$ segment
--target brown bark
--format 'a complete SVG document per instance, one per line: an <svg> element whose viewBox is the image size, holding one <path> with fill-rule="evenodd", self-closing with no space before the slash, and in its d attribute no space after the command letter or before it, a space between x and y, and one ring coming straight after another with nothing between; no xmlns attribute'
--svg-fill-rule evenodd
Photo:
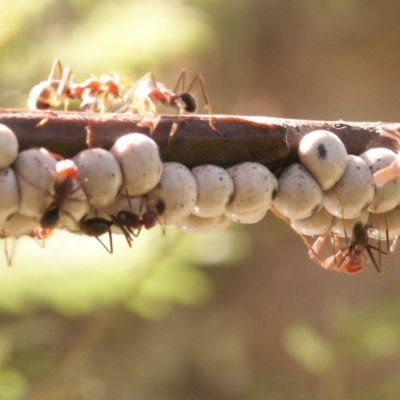
<svg viewBox="0 0 400 400"><path fill-rule="evenodd" d="M220 133L210 128L210 115L175 116L162 116L158 125L151 137L158 143L163 161L177 161L189 167L205 164L212 164L228 167L241 162L248 161L258 162L267 166L273 171L297 161L297 149L300 138L306 133L316 129L326 129L338 135L344 143L350 154L360 154L368 148L382 146L392 148L398 148L397 140L381 133L388 132L396 136L400 130L400 123L325 121L296 120L262 117L212 115L213 124ZM137 127L142 118L138 115L126 114L95 114L79 112L49 112L2 109L0 113L0 122L6 125L14 131L18 138L21 150L33 147L44 147L67 158L86 148L87 127L90 128L97 146L109 149L118 137L133 132L141 132L149 135L149 128ZM174 122L178 122L178 128L174 135L170 137L171 127Z"/></svg>

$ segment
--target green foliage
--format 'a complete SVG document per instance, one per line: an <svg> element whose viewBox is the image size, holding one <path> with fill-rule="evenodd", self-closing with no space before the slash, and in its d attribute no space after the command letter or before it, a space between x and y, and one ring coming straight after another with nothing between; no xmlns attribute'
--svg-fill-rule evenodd
<svg viewBox="0 0 400 400"><path fill-rule="evenodd" d="M218 236L222 237L223 249L222 256L208 255L214 249L209 246L205 247L202 257L193 256L193 249L204 243L198 235L183 234L168 226L167 235L162 236L159 229L142 233L129 250L123 235L114 235L113 239L115 251L112 255L106 254L97 241L92 238L81 237L61 232L56 233L48 240L43 250L32 238L22 238L14 242L13 268L0 268L0 309L10 313L25 314L43 307L50 308L65 315L74 316L91 313L103 307L121 304L146 316L154 318L161 316L175 303L193 306L204 302L210 295L210 283L203 271L199 270L197 266L208 262L214 256L213 265L223 264L234 257L236 265L245 254L245 246L240 252L233 242L238 240L245 241L243 234L239 234L234 229L220 234L210 235L210 240L218 243ZM101 240L109 239L106 234Z"/></svg>

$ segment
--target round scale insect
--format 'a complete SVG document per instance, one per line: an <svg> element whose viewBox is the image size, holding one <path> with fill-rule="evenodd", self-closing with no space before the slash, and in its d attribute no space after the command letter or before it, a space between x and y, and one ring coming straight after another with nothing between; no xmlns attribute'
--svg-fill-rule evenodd
<svg viewBox="0 0 400 400"><path fill-rule="evenodd" d="M272 204L278 189L278 182L274 175L264 166L258 163L246 162L234 166L227 169L227 171L231 177L234 185L234 191L229 203L226 208L224 214L234 221L242 223L254 223L260 221L265 215Z"/></svg>
<svg viewBox="0 0 400 400"><path fill-rule="evenodd" d="M197 187L195 179L188 168L181 164L173 162L163 163L163 170L161 180L153 190L146 194L146 201L147 209L153 211L162 222L165 225L178 223L188 216L195 205L197 196Z"/></svg>
<svg viewBox="0 0 400 400"><path fill-rule="evenodd" d="M347 151L341 140L334 134L325 130L315 130L305 135L301 140L299 144L298 154L301 162L307 169L318 183L322 190L327 190L340 180L345 171L347 162Z"/></svg>
<svg viewBox="0 0 400 400"><path fill-rule="evenodd" d="M30 235L34 231L38 225L38 219L30 217L25 216L17 212L5 221L0 224L0 238L4 240L4 252L8 266L11 266L13 258L14 252L15 254L16 239L26 235ZM8 249L8 244L9 238L13 240L12 250L10 252Z"/></svg>
<svg viewBox="0 0 400 400"><path fill-rule="evenodd" d="M12 168L5 168L0 170L0 191L1 195L0 204L0 224L8 219L15 213L18 211L19 201L19 189L17 180L15 172Z"/></svg>
<svg viewBox="0 0 400 400"><path fill-rule="evenodd" d="M191 171L196 181L198 192L196 204L192 211L193 214L199 217L206 218L220 217L227 209L228 204L231 202L234 192L234 183L228 171L218 166L212 165L203 165L193 168Z"/></svg>
<svg viewBox="0 0 400 400"><path fill-rule="evenodd" d="M369 211L375 213L383 213L394 209L400 202L400 175L381 185L376 185L375 196L368 208ZM376 178L375 174L387 169L389 167L396 164L396 153L391 150L384 148L372 148L361 154L360 156L366 163L374 177L375 184L376 182Z"/></svg>
<svg viewBox="0 0 400 400"><path fill-rule="evenodd" d="M8 167L14 162L17 157L18 153L18 141L13 131L6 126L7 125L0 124L0 169Z"/></svg>
<svg viewBox="0 0 400 400"><path fill-rule="evenodd" d="M347 164L345 172L340 180L331 188L324 192L324 207L332 214L338 217L347 218L356 218L362 214L367 209L374 199L375 191L375 187L372 174L368 166L362 158L354 155L347 155Z"/></svg>
<svg viewBox="0 0 400 400"><path fill-rule="evenodd" d="M159 149L155 141L144 134L138 133L131 133L121 137L115 142L110 151L120 165L123 176L123 184L125 192L130 196L136 196L145 194L154 189L159 182L161 177L163 166L159 153Z"/></svg>
<svg viewBox="0 0 400 400"><path fill-rule="evenodd" d="M302 219L290 219L290 223L292 227L295 231L299 232L307 236L321 235L326 233L332 226L335 217L328 213L325 208L323 208L317 212L309 217Z"/></svg>
<svg viewBox="0 0 400 400"><path fill-rule="evenodd" d="M278 192L272 203L280 213L289 218L294 219L300 219L307 218L320 210L323 204L323 194L321 189L317 182L301 163L294 163L283 170L278 180Z"/></svg>
<svg viewBox="0 0 400 400"><path fill-rule="evenodd" d="M45 149L40 149L34 148L20 152L13 166L17 179L20 192L19 211L23 215L39 219L45 212L53 201L54 197L54 190L56 179L56 169L57 159L49 152Z"/></svg>
<svg viewBox="0 0 400 400"><path fill-rule="evenodd" d="M380 214L370 214L367 224L369 227L369 236L374 239L379 240L379 238L384 238L388 235L389 240L395 239L396 237L400 235L400 205L394 209L388 212Z"/></svg>
<svg viewBox="0 0 400 400"><path fill-rule="evenodd" d="M96 208L103 208L108 206L114 202L120 194L123 182L121 169L118 162L112 153L104 149L98 148L94 148L81 151L73 159L78 168L80 179L86 182L83 188L91 205Z"/></svg>
<svg viewBox="0 0 400 400"><path fill-rule="evenodd" d="M219 232L226 229L229 225L231 221L229 218L224 215L222 215L215 217L210 217L206 218L200 217L194 214L190 214L189 216L175 226L184 232L191 233L202 233Z"/></svg>

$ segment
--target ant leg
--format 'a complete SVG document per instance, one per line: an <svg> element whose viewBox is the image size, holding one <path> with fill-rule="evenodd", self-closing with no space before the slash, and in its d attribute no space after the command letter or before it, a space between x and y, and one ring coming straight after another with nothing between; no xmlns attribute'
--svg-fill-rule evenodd
<svg viewBox="0 0 400 400"><path fill-rule="evenodd" d="M179 84L182 80L182 91L185 91L185 84L186 72L186 68L182 69L181 73L174 88L173 92L176 93L178 89ZM191 86L193 85L193 82L192 82L187 91L189 91Z"/></svg>
<svg viewBox="0 0 400 400"><path fill-rule="evenodd" d="M12 246L11 255L8 250L7 239L8 239L4 231L5 230L1 230L0 237L1 238L4 240L4 252L6 259L8 268L9 267L11 267L14 254L16 247L17 239L15 239L13 244Z"/></svg>
<svg viewBox="0 0 400 400"><path fill-rule="evenodd" d="M61 78L62 74L63 68L60 60L56 58L53 63L48 79L50 81L54 79L55 71L57 67Z"/></svg>
<svg viewBox="0 0 400 400"><path fill-rule="evenodd" d="M119 228L120 228L127 241L129 247L131 248L132 246L133 238L132 240L131 235L133 235L135 236L131 230L123 225L114 215L112 215L110 216L113 223L115 225Z"/></svg>
<svg viewBox="0 0 400 400"><path fill-rule="evenodd" d="M113 245L112 238L111 229L108 230L109 236L109 242L110 246L108 249L107 247L102 241L99 237L95 236L94 236L105 249L109 254L113 254Z"/></svg>
<svg viewBox="0 0 400 400"><path fill-rule="evenodd" d="M396 249L400 241L400 235L397 235L393 240L393 241L390 247L390 253L393 253Z"/></svg>
<svg viewBox="0 0 400 400"><path fill-rule="evenodd" d="M377 232L379 233L378 242L378 247L374 246L370 244L367 245L367 250L374 265L378 272L381 272L382 268L382 255L389 255L390 253L389 240L388 225L386 215L386 213L384 213L385 225L386 247L386 251L384 251L381 247L381 241L379 225L379 214L375 214L376 219L378 219L377 224ZM379 260L379 264L376 264L376 263L372 256L372 251L370 250L374 250L379 253L378 254Z"/></svg>
<svg viewBox="0 0 400 400"><path fill-rule="evenodd" d="M379 252L379 255L381 256L382 253L381 254L380 249L376 248L375 246L369 245L366 248L366 249L371 260L378 273L381 273L381 264L379 266L376 262L375 257L374 257L372 252L371 249L373 249ZM381 258L382 257L380 257L379 258L381 263Z"/></svg>
<svg viewBox="0 0 400 400"><path fill-rule="evenodd" d="M204 78L200 74L196 76L195 77L190 84L187 89L187 92L191 92L190 91L196 82L199 81L200 83L201 88L204 100L208 111L209 117L209 124L210 128L219 134L222 135L222 134L214 125L214 123L211 116L212 116L212 112L211 105L206 92Z"/></svg>
<svg viewBox="0 0 400 400"><path fill-rule="evenodd" d="M325 262L318 254L323 247L325 242L325 238L326 238L325 234L320 236L316 240L312 246L307 239L303 234L292 227L291 224L290 219L281 214L274 206L271 206L270 210L276 217L280 219L293 229L300 237L308 250L308 254L311 260L317 264L325 268Z"/></svg>
<svg viewBox="0 0 400 400"><path fill-rule="evenodd" d="M59 86L58 85L57 91L56 93L58 98L60 99L60 103L64 101L64 106L65 110L63 111L67 111L68 107L68 97L64 92L66 88L69 84L71 79L72 73L72 72L71 68L67 67L66 67L62 70L62 74Z"/></svg>

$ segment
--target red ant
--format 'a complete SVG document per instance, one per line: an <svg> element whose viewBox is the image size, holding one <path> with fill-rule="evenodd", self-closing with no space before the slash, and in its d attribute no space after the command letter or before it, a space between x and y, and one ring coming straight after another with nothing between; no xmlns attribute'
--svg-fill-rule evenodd
<svg viewBox="0 0 400 400"><path fill-rule="evenodd" d="M63 209L64 206L69 196L73 194L82 187L85 181L76 182L79 174L78 169L72 160L63 160L61 156L53 153L49 153L56 159L59 160L56 165L56 172L47 165L43 163L40 159L36 158L36 161L48 169L49 173L54 177L54 194L48 192L49 196L53 196L53 200L39 219L39 227L33 231L34 237L39 237L47 234L47 232L53 230L60 220L60 212L61 210L71 218L74 219L67 210ZM32 183L20 172L17 173L26 181L35 187L40 190L47 191ZM77 198L73 200L79 201Z"/></svg>
<svg viewBox="0 0 400 400"><path fill-rule="evenodd" d="M79 174L77 166L70 160L65 160L57 162L56 166L56 178L54 186L54 199L53 201L39 220L40 227L46 229L54 229L60 218L60 209L64 204L68 196L72 194L82 186L84 182L80 182L77 187L74 188L76 180Z"/></svg>
<svg viewBox="0 0 400 400"><path fill-rule="evenodd" d="M133 86L124 96L124 100L126 104L132 104L132 108L137 110L139 114L145 114L144 120L138 126L151 126L146 119L147 114L157 115L156 110L155 103L159 102L177 109L183 114L184 112L191 113L195 113L197 109L197 100L190 92L196 82L200 82L204 100L210 116L209 125L216 132L220 133L214 126L211 117L212 112L210 103L206 94L204 78L200 74L196 75L186 90L185 89L186 70L183 69L173 90L168 89L163 83L157 82L152 73L148 73L136 82ZM173 136L178 126L175 122L171 129L170 136ZM182 91L177 93L180 82L182 82ZM150 127L152 132L155 128L156 126Z"/></svg>

